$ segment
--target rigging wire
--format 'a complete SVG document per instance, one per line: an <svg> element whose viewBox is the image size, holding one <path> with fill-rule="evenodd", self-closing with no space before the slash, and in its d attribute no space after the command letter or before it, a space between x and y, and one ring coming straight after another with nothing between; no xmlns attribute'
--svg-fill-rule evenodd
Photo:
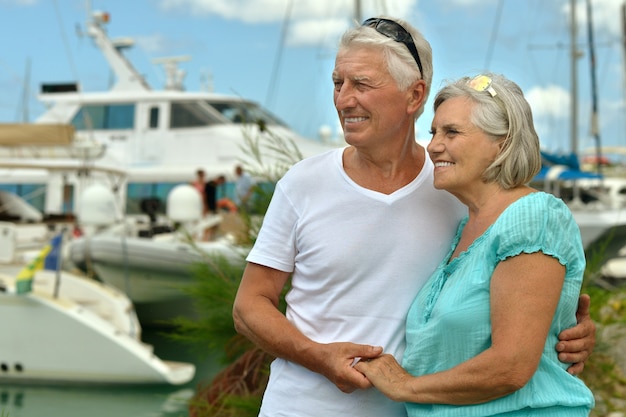
<svg viewBox="0 0 626 417"><path fill-rule="evenodd" d="M568 96L553 105L555 109L563 109L569 106L568 102L562 101L569 97L570 89L563 90L555 84L555 80L562 79L566 70L570 67L571 55L570 49L571 39L570 34L571 20L559 18L555 20L545 13L546 4L541 0L535 0L535 4L527 8L533 11L533 16L529 16L529 20L534 26L527 28L530 35L530 41L527 46L527 63L531 77L542 90L546 89L564 91ZM535 123L542 125L541 143L542 147L547 147L556 152L564 152L570 149L570 139L563 134L568 130L566 123L569 117L565 119L558 112L550 111L542 115L540 122L536 119ZM546 32L546 19L548 19L551 30ZM543 40L550 37L549 41Z"/></svg>
<svg viewBox="0 0 626 417"><path fill-rule="evenodd" d="M273 103L276 92L276 85L280 69L284 47L292 11L293 2L292 0L288 0L288 2L282 27L279 47L272 71L271 79L269 83L265 103L265 107L272 108Z"/></svg>
<svg viewBox="0 0 626 417"><path fill-rule="evenodd" d="M26 63L26 67L24 77L22 84L23 89L22 94L20 105L18 109L21 108L21 123L27 123L30 121L29 108L30 86L31 64L30 58L28 58ZM16 120L20 118L17 116Z"/></svg>
<svg viewBox="0 0 626 417"><path fill-rule="evenodd" d="M492 31L490 40L488 45L488 49L485 61L484 68L486 70L488 69L491 62L492 57L496 39L498 34L499 26L500 25L503 6L503 0L499 0L498 2L496 14L494 24Z"/></svg>
<svg viewBox="0 0 626 417"><path fill-rule="evenodd" d="M69 47L69 43L66 35L63 29L64 25L61 14L59 10L58 1L54 0L53 2L56 16L59 26L60 35L63 42L64 47L67 57L74 79L78 80L78 74L71 52L71 48Z"/></svg>

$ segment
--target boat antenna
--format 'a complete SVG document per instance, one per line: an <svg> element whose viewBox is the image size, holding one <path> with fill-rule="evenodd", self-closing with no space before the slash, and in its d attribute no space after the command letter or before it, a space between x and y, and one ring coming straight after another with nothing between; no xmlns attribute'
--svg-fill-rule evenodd
<svg viewBox="0 0 626 417"><path fill-rule="evenodd" d="M87 35L93 39L96 45L102 52L110 67L116 76L117 82L112 90L119 90L130 91L135 90L146 91L151 89L143 78L121 52L124 48L117 44L108 37L104 27L110 20L110 14L100 11L93 11L87 23ZM129 41L127 37L124 41L124 47L129 46Z"/></svg>
<svg viewBox="0 0 626 417"><path fill-rule="evenodd" d="M184 87L183 82L186 75L186 71L179 69L177 64L180 62L191 61L191 56L175 56L173 57L166 57L154 59L151 61L156 64L161 64L166 74L165 90L183 91Z"/></svg>
<svg viewBox="0 0 626 417"><path fill-rule="evenodd" d="M206 70L201 72L200 76L202 87L203 85L203 91L209 92L213 92L214 91L213 82L213 77L209 69Z"/></svg>

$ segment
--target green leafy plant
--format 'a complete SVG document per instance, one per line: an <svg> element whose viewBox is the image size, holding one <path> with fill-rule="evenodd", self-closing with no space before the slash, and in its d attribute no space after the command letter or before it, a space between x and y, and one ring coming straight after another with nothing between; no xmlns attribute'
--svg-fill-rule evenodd
<svg viewBox="0 0 626 417"><path fill-rule="evenodd" d="M232 308L245 264L246 249L251 247L258 233L262 218L268 207L276 183L293 164L302 159L302 155L293 141L274 134L260 124L258 129L246 128L244 133L245 141L244 154L248 156L242 160L242 165L251 175L260 180L253 188L252 205L239 214L245 229L237 237L238 247L243 249L240 262L233 262L226 259L203 254L203 261L194 266L195 284L184 290L192 297L199 318L195 320L183 317L170 321L176 331L168 337L185 342L200 354L209 350L220 353L220 359L226 366L221 372L205 384L199 386L189 406L191 417L233 416L233 417L257 416L269 373L269 367L272 357L256 347L247 339L235 332L232 316ZM286 310L282 293L280 310Z"/></svg>
<svg viewBox="0 0 626 417"><path fill-rule="evenodd" d="M244 143L241 148L243 154L241 161L245 168L254 176L270 183L276 183L286 172L293 164L303 159L303 155L292 138L276 134L270 130L260 121L255 125L248 125L243 130Z"/></svg>
<svg viewBox="0 0 626 417"><path fill-rule="evenodd" d="M206 254L202 254L205 260L194 265L193 270L194 284L181 289L191 296L198 315L196 319L181 317L168 321L177 330L169 335L170 338L181 341L190 346L199 354L206 353L207 349L221 353L220 362L229 363L252 346L246 339L238 335L234 330L232 315L232 307L234 299L243 271L244 260L242 254L240 262L232 262L223 257L210 256Z"/></svg>
<svg viewBox="0 0 626 417"><path fill-rule="evenodd" d="M589 294L591 298L590 314L597 326L596 345L593 353L585 364L585 368L580 377L593 392L596 398L596 406L589 416L600 417L609 412L623 410L626 403L626 377L618 365L614 353L611 348L615 341L609 330L617 326L623 327L626 322L626 288L615 287L605 280L601 273L601 268L606 259L615 255L610 248L615 238L614 233L610 233L598 241L586 252L587 266L581 292Z"/></svg>

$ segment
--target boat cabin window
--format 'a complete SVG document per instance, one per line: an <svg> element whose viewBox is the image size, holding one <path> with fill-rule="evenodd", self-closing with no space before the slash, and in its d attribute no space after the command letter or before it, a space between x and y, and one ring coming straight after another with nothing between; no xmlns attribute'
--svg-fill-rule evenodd
<svg viewBox="0 0 626 417"><path fill-rule="evenodd" d="M135 108L134 104L105 104L101 105L83 105L72 121L72 125L78 130L110 130L133 129L134 123Z"/></svg>
<svg viewBox="0 0 626 417"><path fill-rule="evenodd" d="M172 102L171 106L170 129L208 126L214 124L223 123L217 116L213 115L203 102Z"/></svg>
<svg viewBox="0 0 626 417"><path fill-rule="evenodd" d="M159 108L157 107L152 107L150 108L149 117L149 128L154 129L158 128L159 114Z"/></svg>
<svg viewBox="0 0 626 417"><path fill-rule="evenodd" d="M256 123L263 122L264 124L279 125L285 126L285 123L261 107L254 103L250 102L217 102L207 101L208 104L216 109L224 116L234 123Z"/></svg>
<svg viewBox="0 0 626 417"><path fill-rule="evenodd" d="M40 211L44 213L45 207L45 194L46 188L45 184L0 184L0 190L2 190L15 194L20 197Z"/></svg>
<svg viewBox="0 0 626 417"><path fill-rule="evenodd" d="M156 212L163 214L166 212L166 204L169 193L176 187L182 183L180 182L141 183L135 182L127 184L126 197L126 213L131 214L138 214L145 213L144 203L148 201L151 203L158 202ZM217 200L225 197L230 199L234 199L235 193L235 182L228 182L217 188Z"/></svg>
<svg viewBox="0 0 626 417"><path fill-rule="evenodd" d="M126 213L131 214L140 214L144 212L142 205L142 202L147 199L156 200L161 202L157 211L162 214L165 213L165 205L169 192L180 183L130 183L127 187Z"/></svg>

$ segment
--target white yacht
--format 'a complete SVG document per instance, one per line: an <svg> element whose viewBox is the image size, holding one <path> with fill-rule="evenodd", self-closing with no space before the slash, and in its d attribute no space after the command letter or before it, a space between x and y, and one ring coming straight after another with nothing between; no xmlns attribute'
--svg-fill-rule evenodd
<svg viewBox="0 0 626 417"><path fill-rule="evenodd" d="M116 81L110 90L99 92L80 91L79 83L43 84L39 98L49 109L33 123L42 129L47 128L52 131L25 132L29 125L0 125L0 158L55 158L80 157L87 168L96 158L100 164L128 174L123 181L113 185L121 195L124 213L140 213L143 199L155 199L164 203L170 190L178 184L193 181L196 169L203 168L209 177L222 173L233 180L234 167L246 158L246 150L251 142L257 143L278 138L291 149L298 149L304 158L336 146L300 137L284 123L256 103L239 97L206 92L186 92L183 87L183 74L176 65L186 57L165 58L159 61L166 69L167 81L163 90L152 89L121 51L133 43L126 38L123 43L111 40L104 29L110 18L106 12L92 12L85 31L101 52L115 75ZM33 205L47 214L60 215L76 211L79 197L74 187L79 179L76 175L58 171L51 175L42 175L23 168L4 168L0 172L0 187L27 198ZM15 139L22 136L28 137L28 142ZM268 164L275 160L270 156L266 156ZM68 131L74 136L67 141ZM9 132L2 136L3 129Z"/></svg>

